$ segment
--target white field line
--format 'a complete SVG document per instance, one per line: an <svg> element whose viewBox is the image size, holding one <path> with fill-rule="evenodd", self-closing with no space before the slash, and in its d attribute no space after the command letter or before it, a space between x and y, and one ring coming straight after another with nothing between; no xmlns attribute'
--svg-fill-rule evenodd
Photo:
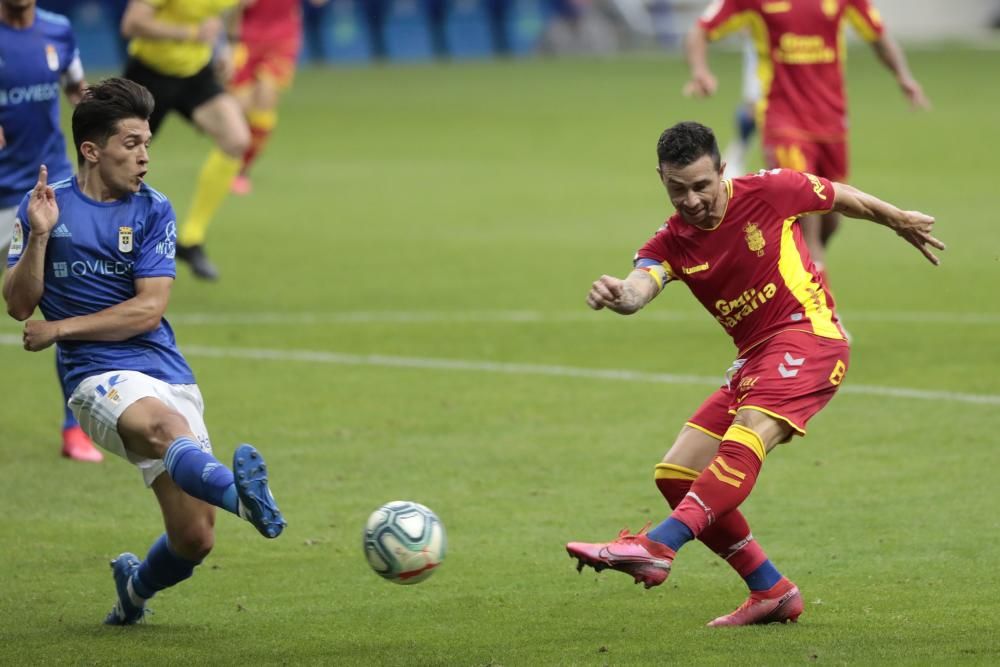
<svg viewBox="0 0 1000 667"><path fill-rule="evenodd" d="M536 323L591 322L597 324L616 320L601 313L594 313L582 307L578 312L518 310L502 311L357 311L335 312L253 312L231 313L168 313L167 319L173 324L188 326L317 326L343 324L378 324L503 323ZM940 324L953 326L1000 325L1000 313L949 312L898 312L858 311L845 313L844 318L848 325L855 322L922 324ZM685 312L648 310L634 317L630 321L669 322L701 322L714 327L710 316L702 312L693 311ZM7 320L0 328L19 328L20 324Z"/></svg>
<svg viewBox="0 0 1000 667"><path fill-rule="evenodd" d="M721 384L721 377L643 372L624 369L594 369L555 365L379 355L361 355L319 351L254 348L228 348L187 345L182 347L185 354L194 357L225 358L318 364L411 368L439 371L463 371L528 376L568 377L584 379L623 381L662 384L716 387ZM840 390L844 393L920 400L1000 406L1000 394L973 394L902 387L847 384ZM22 342L19 336L0 335L0 344L21 346Z"/></svg>
<svg viewBox="0 0 1000 667"><path fill-rule="evenodd" d="M185 313L167 314L171 323L188 326L208 325L221 326L244 325L311 325L384 323L389 324L482 323L524 323L601 322L607 315L591 312L582 307L579 312L553 312L526 310L449 312L445 311L383 311L319 312L255 312L220 314L216 313ZM845 313L844 318L848 325L853 322L940 324L960 326L977 325L1000 325L1000 313L894 312L860 312ZM699 322L712 323L711 316L701 312L676 312L649 310L635 317L633 321L676 322Z"/></svg>

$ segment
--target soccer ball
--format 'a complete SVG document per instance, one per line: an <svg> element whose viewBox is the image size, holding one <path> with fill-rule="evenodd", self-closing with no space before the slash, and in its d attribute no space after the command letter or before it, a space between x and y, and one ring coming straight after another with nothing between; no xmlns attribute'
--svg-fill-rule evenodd
<svg viewBox="0 0 1000 667"><path fill-rule="evenodd" d="M418 503L407 501L392 501L376 509L369 517L365 528L363 541L366 558L374 571L385 579L402 585L414 584L427 579L441 563L445 555L446 537L442 523L430 509Z"/></svg>

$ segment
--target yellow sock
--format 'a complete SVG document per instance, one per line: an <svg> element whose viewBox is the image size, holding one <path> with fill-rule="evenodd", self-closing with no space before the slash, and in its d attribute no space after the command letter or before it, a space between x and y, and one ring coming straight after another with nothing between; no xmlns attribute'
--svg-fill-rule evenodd
<svg viewBox="0 0 1000 667"><path fill-rule="evenodd" d="M207 227L229 192L233 180L240 170L241 159L228 156L215 147L209 154L200 172L195 192L188 215L178 233L178 244L186 246L200 245L204 243Z"/></svg>

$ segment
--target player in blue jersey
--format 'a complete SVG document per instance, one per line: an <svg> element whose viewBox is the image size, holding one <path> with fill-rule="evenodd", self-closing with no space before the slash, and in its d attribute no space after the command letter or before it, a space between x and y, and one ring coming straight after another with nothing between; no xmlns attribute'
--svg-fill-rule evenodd
<svg viewBox="0 0 1000 667"><path fill-rule="evenodd" d="M266 538L278 537L286 524L268 488L266 467L260 453L248 444L235 449L232 471L215 458L203 419L203 400L190 368L178 350L171 327L163 317L175 275L176 225L172 205L163 195L145 184L153 97L142 85L115 77L88 88L74 112L72 124L79 169L78 176L48 185L46 166L40 167L36 185L19 206L3 289L8 313L20 321L27 320L38 306L46 319L25 322L23 337L25 350L38 351L55 344L71 394L70 405L86 432L101 446L135 464L158 499L167 532L154 543L144 561L127 552L111 561L118 600L104 623L129 626L143 619L146 601L159 591L189 578L214 545L215 506L249 520Z"/></svg>
<svg viewBox="0 0 1000 667"><path fill-rule="evenodd" d="M34 0L0 0L0 255L5 255L12 236L17 205L35 183L39 164L48 164L52 178L63 179L73 175L60 126L59 101L60 87L73 105L79 100L84 84L84 74L69 21L65 17L36 9ZM103 457L87 437L66 405L67 394L64 398L64 420L62 432L62 455L76 460L99 462Z"/></svg>

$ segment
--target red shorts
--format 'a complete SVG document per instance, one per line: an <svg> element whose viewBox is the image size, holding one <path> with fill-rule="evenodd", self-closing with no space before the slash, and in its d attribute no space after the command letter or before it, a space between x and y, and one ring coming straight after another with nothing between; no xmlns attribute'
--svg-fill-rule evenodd
<svg viewBox="0 0 1000 667"><path fill-rule="evenodd" d="M824 142L812 141L785 136L770 135L765 132L763 140L764 157L767 168L784 168L811 173L835 181L846 181L848 174L848 151L846 142Z"/></svg>
<svg viewBox="0 0 1000 667"><path fill-rule="evenodd" d="M236 70L231 82L232 87L237 88L262 79L267 79L275 83L278 88L284 89L290 86L294 77L297 60L301 45L301 40L299 36L263 41L250 41L240 44L234 57Z"/></svg>
<svg viewBox="0 0 1000 667"><path fill-rule="evenodd" d="M849 346L846 341L825 338L801 331L785 331L752 348L743 359L736 360L727 376L727 383L709 397L688 421L688 425L721 440L739 410L754 409L786 422L800 435L805 435L808 421L826 405L836 392L846 373L849 362Z"/></svg>

